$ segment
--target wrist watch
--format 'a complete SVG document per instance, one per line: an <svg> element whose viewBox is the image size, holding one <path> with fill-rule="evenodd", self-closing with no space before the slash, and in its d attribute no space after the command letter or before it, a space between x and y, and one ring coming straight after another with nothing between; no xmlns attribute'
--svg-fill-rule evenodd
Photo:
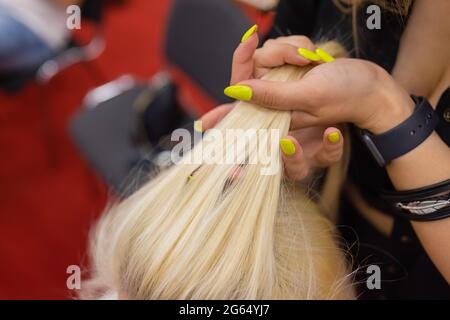
<svg viewBox="0 0 450 320"><path fill-rule="evenodd" d="M412 96L415 103L415 107L412 115L402 123L386 132L381 134L376 135L364 129L359 129L360 137L377 163L382 167L386 166L391 161L409 152L418 146L430 136L435 129L439 122L439 118L435 111L426 98Z"/></svg>

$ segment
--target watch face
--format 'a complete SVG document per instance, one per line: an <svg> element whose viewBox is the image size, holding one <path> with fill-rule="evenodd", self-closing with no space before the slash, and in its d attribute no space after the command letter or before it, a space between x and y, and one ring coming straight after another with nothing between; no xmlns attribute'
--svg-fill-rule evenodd
<svg viewBox="0 0 450 320"><path fill-rule="evenodd" d="M373 141L370 136L370 133L362 129L361 133L361 137L364 143L372 155L373 157L380 167L385 167L386 163L383 157Z"/></svg>

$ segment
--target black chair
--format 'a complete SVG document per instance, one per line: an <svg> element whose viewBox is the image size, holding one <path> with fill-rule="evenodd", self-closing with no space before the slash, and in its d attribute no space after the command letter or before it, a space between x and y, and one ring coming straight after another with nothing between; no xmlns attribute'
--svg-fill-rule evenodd
<svg viewBox="0 0 450 320"><path fill-rule="evenodd" d="M70 124L70 133L76 145L81 152L112 189L122 195L129 192L131 184L139 186L141 181L145 181L145 174L159 166L158 161L163 160L159 155L170 148L170 139L163 138L177 128L194 120L179 106L176 97L176 88L166 73L158 73L150 82L139 81L130 76L123 76L91 91L85 99L83 109L75 115ZM142 174L135 174L137 169Z"/></svg>
<svg viewBox="0 0 450 320"><path fill-rule="evenodd" d="M239 8L233 0L175 0L169 16L165 47L166 55L170 63L178 67L218 103L231 102L228 98L224 96L223 90L229 83L232 58L233 53L243 34L251 25L250 21Z"/></svg>
<svg viewBox="0 0 450 320"><path fill-rule="evenodd" d="M85 45L80 45L73 39L70 40L66 47L50 59L44 62L35 69L19 72L4 74L0 74L0 88L9 93L13 93L18 91L30 81L34 80L39 84L46 84L57 74L71 66L78 63L91 61L98 57L103 52L105 45L102 33L101 26L103 14L104 0L86 0L83 4L81 10L82 18L92 22L95 29L95 33L91 41Z"/></svg>

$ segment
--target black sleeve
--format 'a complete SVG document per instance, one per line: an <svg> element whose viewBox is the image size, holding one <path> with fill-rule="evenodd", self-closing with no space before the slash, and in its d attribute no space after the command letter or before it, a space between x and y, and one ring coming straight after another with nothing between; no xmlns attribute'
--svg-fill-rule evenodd
<svg viewBox="0 0 450 320"><path fill-rule="evenodd" d="M321 0L280 0L279 4L276 11L276 15L271 29L267 35L267 38L274 38L282 36L297 34L311 36L314 29L318 10Z"/></svg>

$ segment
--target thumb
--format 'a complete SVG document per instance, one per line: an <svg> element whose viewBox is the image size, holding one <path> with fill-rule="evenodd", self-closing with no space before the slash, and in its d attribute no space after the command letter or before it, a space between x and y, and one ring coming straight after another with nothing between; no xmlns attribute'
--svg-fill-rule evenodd
<svg viewBox="0 0 450 320"><path fill-rule="evenodd" d="M307 111L306 108L310 99L308 95L312 91L307 88L310 87L301 80L285 82L252 79L226 88L225 87L224 94L231 98L243 101L247 101L267 107L282 110L294 110Z"/></svg>

